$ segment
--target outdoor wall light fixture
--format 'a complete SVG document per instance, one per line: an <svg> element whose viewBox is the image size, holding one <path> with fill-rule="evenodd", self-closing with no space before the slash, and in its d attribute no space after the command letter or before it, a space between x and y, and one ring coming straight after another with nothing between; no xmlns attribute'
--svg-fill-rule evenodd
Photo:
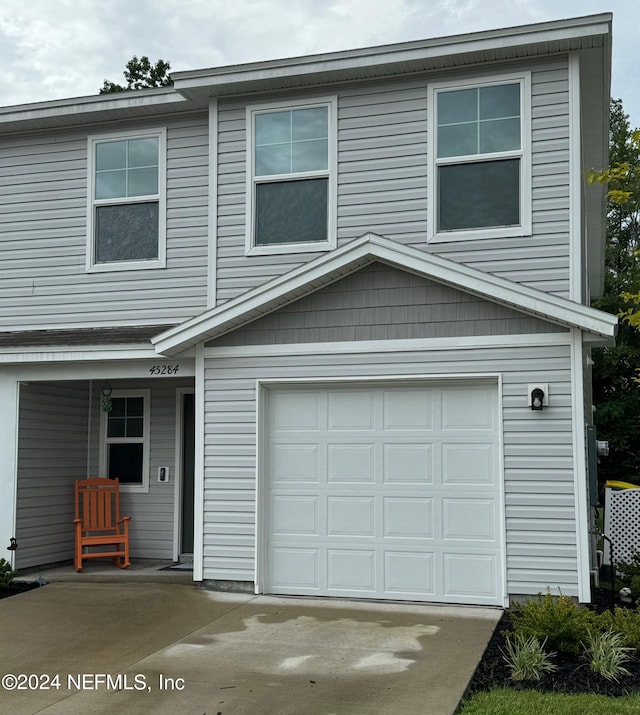
<svg viewBox="0 0 640 715"><path fill-rule="evenodd" d="M536 388L532 391L531 398L531 410L542 410L543 408L544 392L540 388Z"/></svg>
<svg viewBox="0 0 640 715"><path fill-rule="evenodd" d="M103 384L101 391L102 399L102 410L106 412L110 412L112 408L112 399L111 401L112 388L108 381Z"/></svg>
<svg viewBox="0 0 640 715"><path fill-rule="evenodd" d="M542 411L544 407L548 405L548 385L544 384L532 384L528 386L528 405L535 411Z"/></svg>

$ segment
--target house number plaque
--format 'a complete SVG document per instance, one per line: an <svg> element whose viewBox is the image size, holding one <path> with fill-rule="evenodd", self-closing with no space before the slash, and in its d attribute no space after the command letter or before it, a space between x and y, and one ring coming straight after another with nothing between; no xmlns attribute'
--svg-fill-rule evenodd
<svg viewBox="0 0 640 715"><path fill-rule="evenodd" d="M149 370L151 376L173 376L179 374L179 364L171 364L167 365L163 364L164 365L153 365Z"/></svg>

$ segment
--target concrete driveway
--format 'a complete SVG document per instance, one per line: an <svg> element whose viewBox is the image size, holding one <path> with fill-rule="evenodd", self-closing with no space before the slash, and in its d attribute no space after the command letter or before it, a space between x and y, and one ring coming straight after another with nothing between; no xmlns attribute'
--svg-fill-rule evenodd
<svg viewBox="0 0 640 715"><path fill-rule="evenodd" d="M173 583L102 583L60 582L0 601L0 712L15 715L41 713L66 715L94 713L158 713L208 715L371 715L381 713L442 715L454 712L501 614L498 610L314 599L282 598L213 592Z"/></svg>

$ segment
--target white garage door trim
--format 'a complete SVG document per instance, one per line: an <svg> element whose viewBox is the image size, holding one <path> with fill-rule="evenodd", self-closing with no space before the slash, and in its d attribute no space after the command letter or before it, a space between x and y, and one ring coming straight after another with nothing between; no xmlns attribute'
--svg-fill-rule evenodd
<svg viewBox="0 0 640 715"><path fill-rule="evenodd" d="M496 605L507 606L506 585L501 376L456 375L402 378L258 381L258 477L256 546L256 592ZM441 418L444 403L455 406L460 420L467 422L466 400L474 397L490 405L487 414L490 421L482 433L465 425L453 427L462 445L457 451L469 449L475 439L489 454L485 476L480 475L476 486L451 479L439 481L439 465L424 484L394 486L388 478L373 477L363 468L361 485L341 483L339 475L330 480L330 466L326 464L327 483L316 485L323 498L315 498L316 481L290 488L280 466L314 451L313 440L342 451L341 460L346 457L350 476L366 462L382 465L382 445L390 434L402 443L398 453L400 460L422 465L426 435L445 450L443 439L451 438L450 426L415 428L375 427L375 446L368 444L370 426L389 422L386 410L395 398L399 415L404 409L402 400L409 396L435 405L436 424ZM358 425L345 428L354 431L344 447L334 445L338 432L322 436L312 425L300 438L304 448L295 445L298 423L278 428L272 442L285 441L284 462L275 462L269 446L271 429L268 413L276 414L277 404L294 399L310 399L300 414L307 415L311 404L327 414L343 415L351 400L363 400L358 415L371 409L371 421L358 433ZM397 528L404 530L405 503L416 511L416 524L426 523L427 509L433 509L430 531L392 535L393 509L398 508ZM445 533L446 505L450 519L464 529L474 511L481 517L475 523L482 528L476 540L469 534ZM270 470L282 474L277 487L271 490ZM322 517L306 535L306 524L320 513ZM469 587L468 574L475 569L477 587ZM289 558L300 559L300 569L290 570ZM432 577L415 578L414 573L424 574L428 564ZM294 510L278 510L282 504L294 504ZM341 509L345 509L343 523L336 529ZM291 525L289 514L298 514L297 525ZM288 403L282 414L288 415L292 405ZM361 576L348 581L361 567ZM351 527L359 517L361 526ZM289 584L289 573L297 574ZM492 402L485 400L489 389ZM386 444L385 453L395 446Z"/></svg>

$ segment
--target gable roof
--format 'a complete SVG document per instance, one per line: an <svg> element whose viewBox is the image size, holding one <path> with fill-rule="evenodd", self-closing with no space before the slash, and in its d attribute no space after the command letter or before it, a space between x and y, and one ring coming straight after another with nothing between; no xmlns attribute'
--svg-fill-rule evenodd
<svg viewBox="0 0 640 715"><path fill-rule="evenodd" d="M575 327L601 338L611 339L616 335L617 318L610 314L485 273L465 265L396 242L376 234L368 233L336 250L311 261L240 296L189 320L154 337L152 341L158 353L173 356L198 343L214 339L319 289L376 261L385 263L546 320L570 327Z"/></svg>

